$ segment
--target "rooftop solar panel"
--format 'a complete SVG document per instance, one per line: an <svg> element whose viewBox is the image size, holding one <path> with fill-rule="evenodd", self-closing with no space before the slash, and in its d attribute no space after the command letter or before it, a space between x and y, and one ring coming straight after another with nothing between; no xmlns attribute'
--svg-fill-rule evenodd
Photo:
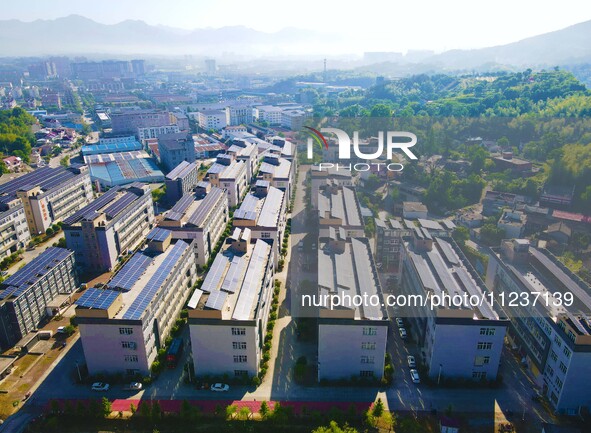
<svg viewBox="0 0 591 433"><path fill-rule="evenodd" d="M127 291L131 290L133 286L152 262L153 258L142 253L136 253L131 258L107 284L108 287L113 288L118 288Z"/></svg>
<svg viewBox="0 0 591 433"><path fill-rule="evenodd" d="M115 199L120 188L117 186L112 188L108 191L99 197L64 220L64 225L72 225L83 219L85 215L95 211L102 208Z"/></svg>
<svg viewBox="0 0 591 433"><path fill-rule="evenodd" d="M236 210L234 214L234 218L242 219L255 220L257 215L256 211L258 204L261 199L250 193L243 199L241 206Z"/></svg>
<svg viewBox="0 0 591 433"><path fill-rule="evenodd" d="M235 256L233 259L229 269L221 286L221 290L230 293L234 293L238 290L239 286L243 279L245 270L246 270L248 264L248 260L243 257Z"/></svg>
<svg viewBox="0 0 591 433"><path fill-rule="evenodd" d="M139 198L137 195L131 192L127 192L122 195L119 199L107 207L104 212L110 219L114 218L122 212L126 208Z"/></svg>
<svg viewBox="0 0 591 433"><path fill-rule="evenodd" d="M262 278L264 278L265 270L270 250L270 246L262 240L257 240L254 248L252 254L244 280L233 312L232 319L237 320L249 320L250 318L252 309L261 289Z"/></svg>
<svg viewBox="0 0 591 433"><path fill-rule="evenodd" d="M120 294L121 293L116 291L105 289L89 288L76 302L77 306L81 307L105 310L109 308Z"/></svg>
<svg viewBox="0 0 591 433"><path fill-rule="evenodd" d="M210 293L214 291L218 290L222 279L226 271L226 269L229 263L229 259L221 253L218 253L215 258L211 266L201 287L204 292Z"/></svg>
<svg viewBox="0 0 591 433"><path fill-rule="evenodd" d="M191 205L195 199L193 195L188 194L181 197L166 216L167 219L177 221L181 219L185 212Z"/></svg>
<svg viewBox="0 0 591 433"><path fill-rule="evenodd" d="M171 231L160 227L155 227L148 233L147 238L149 240L159 242L163 242L171 233Z"/></svg>
<svg viewBox="0 0 591 433"><path fill-rule="evenodd" d="M212 209L214 208L220 198L226 194L222 189L218 188L212 188L206 196L201 202L193 214L189 217L188 223L193 225L197 227L201 227Z"/></svg>
<svg viewBox="0 0 591 433"><path fill-rule="evenodd" d="M449 263L457 265L460 264L460 260L458 256L450 243L440 238L435 238L436 242L442 251L445 257Z"/></svg>
<svg viewBox="0 0 591 433"><path fill-rule="evenodd" d="M203 295L203 290L197 289L195 289L187 305L189 308L193 309L197 308L198 305L200 300Z"/></svg>
<svg viewBox="0 0 591 433"><path fill-rule="evenodd" d="M219 291L215 291L210 293L206 302L205 307L211 309L221 311L223 308L226 300L228 296L228 293Z"/></svg>
<svg viewBox="0 0 591 433"><path fill-rule="evenodd" d="M257 225L264 227L277 227L281 211L282 204L284 197L284 193L277 188L271 187L266 197L258 220Z"/></svg>

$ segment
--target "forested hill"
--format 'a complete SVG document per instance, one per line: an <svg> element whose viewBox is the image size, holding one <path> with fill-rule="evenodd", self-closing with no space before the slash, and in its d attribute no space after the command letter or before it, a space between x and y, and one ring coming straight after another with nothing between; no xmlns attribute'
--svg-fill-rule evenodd
<svg viewBox="0 0 591 433"><path fill-rule="evenodd" d="M31 145L36 141L31 131L31 127L37 120L20 107L17 107L10 110L0 110L0 153L4 155L12 155L17 156L28 162L31 150Z"/></svg>

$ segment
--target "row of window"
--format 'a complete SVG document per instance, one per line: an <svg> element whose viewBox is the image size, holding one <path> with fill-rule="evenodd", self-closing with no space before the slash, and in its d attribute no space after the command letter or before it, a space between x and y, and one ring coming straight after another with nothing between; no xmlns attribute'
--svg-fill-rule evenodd
<svg viewBox="0 0 591 433"><path fill-rule="evenodd" d="M231 330L232 335L245 335L246 331L246 328L238 328L232 327Z"/></svg>
<svg viewBox="0 0 591 433"><path fill-rule="evenodd" d="M233 342L233 349L236 350L244 350L248 347L246 347L246 342Z"/></svg>
<svg viewBox="0 0 591 433"><path fill-rule="evenodd" d="M490 342L478 342L477 345L477 349L480 350L491 350L492 348L492 343Z"/></svg>
<svg viewBox="0 0 591 433"><path fill-rule="evenodd" d="M480 328L480 335L493 336L495 335L496 328Z"/></svg>

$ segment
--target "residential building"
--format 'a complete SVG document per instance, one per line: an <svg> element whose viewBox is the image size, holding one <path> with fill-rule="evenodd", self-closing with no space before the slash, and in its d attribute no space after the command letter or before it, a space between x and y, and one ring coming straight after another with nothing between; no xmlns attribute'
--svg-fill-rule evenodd
<svg viewBox="0 0 591 433"><path fill-rule="evenodd" d="M258 178L264 180L269 181L271 185L285 192L287 197L291 197L291 190L295 177L295 164L286 159L273 154L268 153L264 155L260 168L259 166Z"/></svg>
<svg viewBox="0 0 591 433"><path fill-rule="evenodd" d="M226 112L222 110L204 110L197 112L196 117L199 127L207 131L213 130L214 131L219 131L227 126L227 119Z"/></svg>
<svg viewBox="0 0 591 433"><path fill-rule="evenodd" d="M68 295L76 291L78 286L74 263L74 253L63 248L49 247L42 253L0 284L0 346L3 351L11 347L30 332L36 331L44 319L48 317L47 305L62 295Z"/></svg>
<svg viewBox="0 0 591 433"><path fill-rule="evenodd" d="M207 264L216 245L221 238L228 222L228 196L224 190L216 187L210 187L206 194L201 195L195 194L184 195L174 206L170 211L165 214L158 224L161 227L171 231L173 239L182 239L190 242L194 240L194 247L197 265L202 266Z"/></svg>
<svg viewBox="0 0 591 433"><path fill-rule="evenodd" d="M183 161L178 165L166 176L165 183L166 187L165 198L168 203L174 203L181 199L184 195L192 193L194 189L199 181L198 176L198 172L199 164L194 162Z"/></svg>
<svg viewBox="0 0 591 433"><path fill-rule="evenodd" d="M58 110L62 108L62 99L60 93L56 91L48 89L46 89L41 92L41 100L43 108L53 108Z"/></svg>
<svg viewBox="0 0 591 433"><path fill-rule="evenodd" d="M497 224L497 228L504 230L506 239L517 238L521 238L524 232L526 223L527 217L524 212L514 210L516 211L506 209L503 212Z"/></svg>
<svg viewBox="0 0 591 433"><path fill-rule="evenodd" d="M318 252L318 282L317 291L312 294L326 300L331 296L339 296L340 305L326 301L320 307L318 313L318 380L350 379L351 377L381 379L383 375L389 323L377 270L374 264L368 238L347 237L343 228L331 228L331 235L328 241L319 245ZM366 295L378 299L377 305L373 303L353 303L353 297ZM304 295L301 300L305 307L305 300Z"/></svg>
<svg viewBox="0 0 591 433"><path fill-rule="evenodd" d="M303 110L286 110L282 112L281 119L281 126L285 127L293 131L298 131L302 129L305 121L309 117L309 113Z"/></svg>
<svg viewBox="0 0 591 433"><path fill-rule="evenodd" d="M365 236L363 220L356 194L354 188L345 186L341 187L333 185L326 185L319 191L317 200L320 230L319 237L323 238L329 236L329 227L345 229L346 237L361 237Z"/></svg>
<svg viewBox="0 0 591 433"><path fill-rule="evenodd" d="M318 166L312 166L310 173L311 173L311 187L312 207L317 210L318 206L318 195L320 188L330 184L338 187L347 186L354 186L355 184L350 170L338 170L334 168L324 169L321 170Z"/></svg>
<svg viewBox="0 0 591 433"><path fill-rule="evenodd" d="M195 290L188 304L189 310L189 324L194 371L196 376L227 374L231 377L251 377L258 374L263 352L264 339L270 311L273 293L274 257L271 246L260 239L253 244L250 243L249 229L245 228L229 249L218 253L200 289Z"/></svg>
<svg viewBox="0 0 591 433"><path fill-rule="evenodd" d="M31 239L23 204L20 199L13 197L0 197L0 259L18 251L20 249L25 248Z"/></svg>
<svg viewBox="0 0 591 433"><path fill-rule="evenodd" d="M2 159L5 165L6 169L12 172L18 172L22 166L22 160L20 157L14 156L9 156Z"/></svg>
<svg viewBox="0 0 591 433"><path fill-rule="evenodd" d="M236 126L245 124L249 124L253 122L253 112L252 107L239 105L235 105L233 106L229 106L225 108L226 114L226 121L227 125L232 126Z"/></svg>
<svg viewBox="0 0 591 433"><path fill-rule="evenodd" d="M279 257L285 229L286 217L287 195L282 191L274 187L269 185L268 181L259 181L256 182L255 191L247 194L243 200L239 208L234 212L233 219L233 226L238 230L249 227L252 240L261 239L273 246L275 256Z"/></svg>
<svg viewBox="0 0 591 433"><path fill-rule="evenodd" d="M158 350L164 347L164 343L181 311L190 293L190 289L197 280L195 262L191 244L181 240L173 241L170 232L158 229L154 236L148 236L148 244L146 248L135 253L129 260L112 278L103 289L89 288L77 301L76 316L88 371L91 375L104 374L125 374L131 376L150 375L150 367L157 357Z"/></svg>
<svg viewBox="0 0 591 433"><path fill-rule="evenodd" d="M72 164L68 168L60 167L56 168L44 167L10 181L0 186L0 201L7 203L18 196L23 204L29 230L32 236L44 233L53 224L64 219L89 203L93 197L91 181L87 167L83 165Z"/></svg>
<svg viewBox="0 0 591 433"><path fill-rule="evenodd" d="M440 300L439 305L430 306L426 303L414 303L399 311L399 315L406 318L412 335L417 342L423 355L420 361L426 366L429 378L438 381L442 378L479 380L496 380L505 337L509 321L497 312L491 304L486 287L480 277L451 237L432 237L430 229L415 226L412 239L404 243L403 271L400 286L400 294ZM468 300L473 298L478 299L477 303Z"/></svg>
<svg viewBox="0 0 591 433"><path fill-rule="evenodd" d="M420 202L404 201L402 208L402 215L404 219L428 219L428 211L427 206Z"/></svg>
<svg viewBox="0 0 591 433"><path fill-rule="evenodd" d="M177 124L171 125L157 126L145 127L141 127L137 129L137 134L138 138L142 143L144 139L145 140L153 138L157 138L165 134L175 134L181 132L181 130Z"/></svg>
<svg viewBox="0 0 591 433"><path fill-rule="evenodd" d="M561 414L576 415L591 408L591 312L591 288L547 250L535 248L525 239L503 240L500 248L491 248L487 273L487 287L496 294L497 304L502 307L506 316L512 318L508 336L509 342L518 352L523 364L527 366L544 396L548 398L554 410ZM511 299L529 300L527 302L510 302Z"/></svg>
<svg viewBox="0 0 591 433"><path fill-rule="evenodd" d="M545 184L540 197L540 206L547 206L553 208L564 209L568 209L572 204L575 192L575 186L569 187L566 186L552 185Z"/></svg>
<svg viewBox="0 0 591 433"><path fill-rule="evenodd" d="M196 158L195 153L195 146L192 135L188 133L180 132L182 133L170 134L163 134L158 137L158 146L160 157L160 161L167 171L171 171L183 161L194 162Z"/></svg>
<svg viewBox="0 0 591 433"><path fill-rule="evenodd" d="M505 208L514 209L517 204L525 202L525 197L518 195L509 193L494 191L486 191L485 195L482 201L482 214L485 216L491 216L496 215Z"/></svg>
<svg viewBox="0 0 591 433"><path fill-rule="evenodd" d="M234 207L239 204L248 187L247 168L244 161L234 161L231 155L218 155L217 160L207 171L207 177L210 183L214 186L225 189L227 193L230 207Z"/></svg>
<svg viewBox="0 0 591 433"><path fill-rule="evenodd" d="M281 125L282 121L282 114L285 108L281 107L272 105L265 105L263 106L259 106L254 108L254 117L260 122L265 122L270 125Z"/></svg>
<svg viewBox="0 0 591 433"><path fill-rule="evenodd" d="M114 268L120 256L127 253L140 245L154 224L154 211L150 186L139 183L134 183L122 188L115 186L88 205L64 220L62 228L64 232L67 247L75 252L76 264L79 269L86 271L108 271Z"/></svg>
<svg viewBox="0 0 591 433"><path fill-rule="evenodd" d="M236 160L245 162L247 171L247 177L250 181L255 174L258 164L260 161L257 150L256 146L247 142L240 140L233 140L233 144L227 149L226 153L233 156Z"/></svg>
<svg viewBox="0 0 591 433"><path fill-rule="evenodd" d="M173 125L169 111L164 111L148 109L134 109L132 110L124 110L110 113L111 121L112 133L116 135L125 135L127 134L134 135L138 133L138 128L155 127Z"/></svg>
<svg viewBox="0 0 591 433"><path fill-rule="evenodd" d="M492 158L496 169L500 171L509 170L516 174L526 174L531 173L533 167L531 162L529 161L517 158L514 158L512 152L502 152L502 156L497 156Z"/></svg>
<svg viewBox="0 0 591 433"><path fill-rule="evenodd" d="M410 229L403 227L400 221L393 219L384 220L377 218L375 220L376 234L374 238L374 254L376 262L381 274L387 274L392 277L398 279L402 271L403 243L404 238L411 236L412 233Z"/></svg>

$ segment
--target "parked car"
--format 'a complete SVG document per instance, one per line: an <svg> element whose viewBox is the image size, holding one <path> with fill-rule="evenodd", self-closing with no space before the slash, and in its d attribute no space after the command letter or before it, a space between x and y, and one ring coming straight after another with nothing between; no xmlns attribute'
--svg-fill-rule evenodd
<svg viewBox="0 0 591 433"><path fill-rule="evenodd" d="M132 382L125 387L126 390L141 390L143 387L142 383L138 382Z"/></svg>
<svg viewBox="0 0 591 433"><path fill-rule="evenodd" d="M404 328L404 323L402 319L400 318L396 318L395 320L398 327L400 328Z"/></svg>
<svg viewBox="0 0 591 433"><path fill-rule="evenodd" d="M229 390L229 385L220 383L216 383L211 386L211 391L220 392L225 392Z"/></svg>
<svg viewBox="0 0 591 433"><path fill-rule="evenodd" d="M402 339L406 339L407 337L407 333L405 328L399 328L399 332L400 336Z"/></svg>
<svg viewBox="0 0 591 433"><path fill-rule="evenodd" d="M416 368L416 364L415 357L411 355L407 356L407 363L409 368Z"/></svg>
<svg viewBox="0 0 591 433"><path fill-rule="evenodd" d="M410 372L411 379L413 383L418 384L420 383L420 378L417 370L415 369L411 369Z"/></svg>
<svg viewBox="0 0 591 433"><path fill-rule="evenodd" d="M92 384L92 388L90 388L94 391L108 391L110 387L111 386L107 383L97 382Z"/></svg>
<svg viewBox="0 0 591 433"><path fill-rule="evenodd" d="M64 334L66 333L65 328L65 326L61 326L57 328L56 333L60 334Z"/></svg>

